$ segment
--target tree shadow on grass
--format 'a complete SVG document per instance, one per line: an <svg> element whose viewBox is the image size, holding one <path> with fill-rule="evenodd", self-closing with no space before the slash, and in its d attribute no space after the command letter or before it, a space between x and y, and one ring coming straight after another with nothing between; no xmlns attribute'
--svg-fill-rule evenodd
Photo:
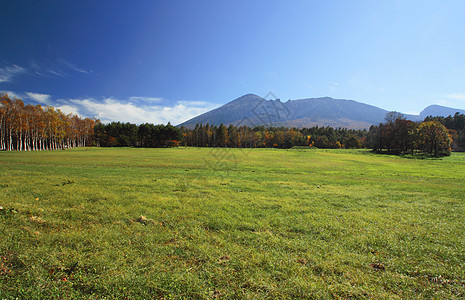
<svg viewBox="0 0 465 300"><path fill-rule="evenodd" d="M372 150L364 153L367 154L378 155L395 156L408 159L435 160L440 160L445 157L450 156L448 155L443 155L435 156L435 155L423 152L410 153L398 152L391 151L385 150Z"/></svg>

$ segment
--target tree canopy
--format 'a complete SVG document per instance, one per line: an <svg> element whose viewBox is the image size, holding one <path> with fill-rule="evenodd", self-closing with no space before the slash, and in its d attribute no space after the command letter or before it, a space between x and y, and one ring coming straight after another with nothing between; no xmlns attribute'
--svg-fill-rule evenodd
<svg viewBox="0 0 465 300"><path fill-rule="evenodd" d="M386 117L386 123L382 123L377 126L371 126L370 130L367 137L367 145L377 152L387 151L387 153L394 154L416 153L420 152L435 156L441 156L450 155L452 139L446 127L437 121L427 121L420 123L413 122L406 119L402 114L396 113L389 113Z"/></svg>
<svg viewBox="0 0 465 300"><path fill-rule="evenodd" d="M167 125L156 125L147 123L139 125L128 123L112 122L108 124L97 124L94 129L95 133L95 141L98 146L107 147L117 146L118 147L168 147L177 146L182 138L182 135L180 129L168 123Z"/></svg>
<svg viewBox="0 0 465 300"><path fill-rule="evenodd" d="M441 116L437 117L430 116L425 119L425 121L438 121L447 128L453 140L451 146L452 150L457 151L465 151L465 115L457 112L454 116L450 116L444 117Z"/></svg>

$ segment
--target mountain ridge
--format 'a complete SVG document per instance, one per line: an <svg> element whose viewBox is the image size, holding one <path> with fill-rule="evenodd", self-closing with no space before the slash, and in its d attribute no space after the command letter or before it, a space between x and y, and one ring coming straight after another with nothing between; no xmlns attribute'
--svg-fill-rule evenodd
<svg viewBox="0 0 465 300"><path fill-rule="evenodd" d="M389 111L378 107L353 100L341 99L335 99L331 97L307 98L283 102L279 99L267 100L254 94L246 94L227 103L222 106L188 120L178 125L191 129L197 124L227 125L256 127L254 126L299 127L328 126L336 128L363 129L368 128L372 125L377 125L384 121L385 116ZM437 115L447 116L456 112L465 114L465 110L456 109L438 105L429 105L418 115L405 114L406 118L413 121L419 121L430 115Z"/></svg>

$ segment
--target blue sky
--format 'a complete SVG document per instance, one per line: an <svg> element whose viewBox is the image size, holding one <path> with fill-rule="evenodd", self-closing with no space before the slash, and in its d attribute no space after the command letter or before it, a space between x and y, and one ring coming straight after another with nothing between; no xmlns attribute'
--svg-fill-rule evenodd
<svg viewBox="0 0 465 300"><path fill-rule="evenodd" d="M418 113L431 103L465 109L465 1L371 1L310 1L201 1L118 1L15 0L0 2L0 35L2 39L0 50L0 90L23 99L26 103L52 105L65 112L99 118L104 121L168 123L176 124L249 93L264 96L271 92L282 100L329 96L335 98L350 99L405 113Z"/></svg>

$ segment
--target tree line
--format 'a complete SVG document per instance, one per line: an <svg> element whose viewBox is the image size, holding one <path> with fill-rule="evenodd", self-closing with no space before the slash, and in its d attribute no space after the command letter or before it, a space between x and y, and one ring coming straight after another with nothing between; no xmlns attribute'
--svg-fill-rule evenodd
<svg viewBox="0 0 465 300"><path fill-rule="evenodd" d="M54 150L69 148L82 147L91 144L94 137L93 131L95 120L88 118L83 119L71 114L66 115L59 110L49 107L44 108L40 105L25 105L22 100L15 98L11 99L7 94L0 94L0 149L11 151Z"/></svg>
<svg viewBox="0 0 465 300"><path fill-rule="evenodd" d="M455 151L465 151L465 115L457 112L454 116L442 117L443 116L436 117L430 116L425 119L425 121L435 121L439 122L447 128L452 138L452 143L451 148Z"/></svg>
<svg viewBox="0 0 465 300"><path fill-rule="evenodd" d="M94 128L94 140L96 146L109 147L168 147L179 146L182 136L181 130L169 123L166 125L161 124L157 125L147 123L139 125L128 123L112 122L107 124L97 123Z"/></svg>
<svg viewBox="0 0 465 300"><path fill-rule="evenodd" d="M268 127L260 126L252 128L245 126L236 126L230 125L226 127L222 124L218 126L207 124L197 124L194 129L188 129L181 127L183 138L181 144L185 146L204 147L257 148L289 148L297 146L315 147L322 148L360 148L364 146L364 139L367 134L367 130L356 130L327 127L297 128L275 127Z"/></svg>
<svg viewBox="0 0 465 300"><path fill-rule="evenodd" d="M366 139L367 146L372 148L376 153L386 152L390 154L408 154L423 153L437 157L450 155L451 151L452 139L448 129L440 122L429 117L422 122L414 122L406 119L404 115L396 112L391 112L387 114L385 121L377 126L371 126Z"/></svg>
<svg viewBox="0 0 465 300"><path fill-rule="evenodd" d="M443 117L428 117L422 122L414 122L407 119L402 113L391 112L386 115L385 122L378 125L371 126L369 130L354 130L341 128L323 127L302 128L266 127L261 126L252 128L244 126L237 127L232 125L227 127L222 124L218 126L207 124L197 124L194 129L181 128L183 137L181 144L185 146L210 147L258 148L262 147L271 148L289 148L297 146L304 147L331 148L370 148L376 153L403 154L425 154L435 156L445 156L450 155L451 151L465 151L465 115L457 113L453 116Z"/></svg>
<svg viewBox="0 0 465 300"><path fill-rule="evenodd" d="M98 120L80 117L70 114L66 115L59 110L49 107L26 105L18 98L11 99L5 94L0 94L0 149L9 150L50 150L72 148L90 145L106 147L171 147L179 145L201 147L262 148L314 147L321 148L370 148L377 152L384 152L392 154L421 153L437 156L449 155L451 151L465 151L465 115L457 113L453 116L443 117L428 117L422 122L408 121L403 114L395 112L388 113L384 123L370 127L369 131L327 127L295 128L258 126L253 128L244 126L197 124L194 129L180 128L167 124L156 125L147 123L138 125L129 123L113 122L104 125Z"/></svg>

